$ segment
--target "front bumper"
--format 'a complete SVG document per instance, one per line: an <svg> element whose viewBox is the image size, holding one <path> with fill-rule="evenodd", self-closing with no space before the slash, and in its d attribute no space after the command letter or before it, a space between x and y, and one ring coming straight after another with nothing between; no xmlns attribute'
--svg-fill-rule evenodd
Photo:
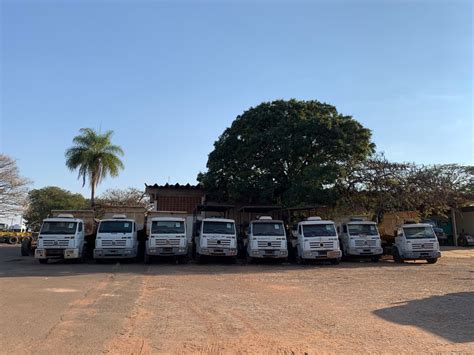
<svg viewBox="0 0 474 355"><path fill-rule="evenodd" d="M187 255L188 251L187 247L155 247L153 248L147 248L146 252L148 254L146 255L157 256L166 256L183 255Z"/></svg>
<svg viewBox="0 0 474 355"><path fill-rule="evenodd" d="M201 248L201 255L212 256L236 256L237 254L237 248L226 248L222 249L214 248Z"/></svg>
<svg viewBox="0 0 474 355"><path fill-rule="evenodd" d="M380 247L374 247L372 248L351 248L347 249L347 254L351 256L371 256L382 255L384 250Z"/></svg>
<svg viewBox="0 0 474 355"><path fill-rule="evenodd" d="M404 259L408 259L413 260L438 258L441 257L441 252L437 251L406 251L400 256Z"/></svg>
<svg viewBox="0 0 474 355"><path fill-rule="evenodd" d="M288 251L285 249L258 249L254 250L251 250L249 256L253 258L284 258L288 257Z"/></svg>
<svg viewBox="0 0 474 355"><path fill-rule="evenodd" d="M103 248L99 249L94 249L93 254L94 259L119 258L135 258L137 255L137 251L133 249L123 248Z"/></svg>
<svg viewBox="0 0 474 355"><path fill-rule="evenodd" d="M342 257L342 254L341 250L304 250L303 253L302 258L305 259L334 259L338 259Z"/></svg>
<svg viewBox="0 0 474 355"><path fill-rule="evenodd" d="M35 258L40 259L78 259L79 257L79 249L73 248L59 249L38 249L38 247L35 251Z"/></svg>

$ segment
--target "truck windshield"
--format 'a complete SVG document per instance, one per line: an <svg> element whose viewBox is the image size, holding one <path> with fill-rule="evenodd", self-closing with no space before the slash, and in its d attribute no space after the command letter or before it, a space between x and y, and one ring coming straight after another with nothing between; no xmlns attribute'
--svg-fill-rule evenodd
<svg viewBox="0 0 474 355"><path fill-rule="evenodd" d="M47 235L59 234L62 235L74 235L76 232L77 222L69 222L63 221L65 222L44 222L41 229L40 234Z"/></svg>
<svg viewBox="0 0 474 355"><path fill-rule="evenodd" d="M156 234L166 234L175 233L173 234L179 233L183 234L185 231L184 227L184 223L181 221L152 221L151 233Z"/></svg>
<svg viewBox="0 0 474 355"><path fill-rule="evenodd" d="M348 229L349 235L369 235L371 236L378 235L378 232L376 226L371 224L348 224Z"/></svg>
<svg viewBox="0 0 474 355"><path fill-rule="evenodd" d="M128 221L102 221L100 224L99 228L98 233L128 233L132 232L132 222Z"/></svg>
<svg viewBox="0 0 474 355"><path fill-rule="evenodd" d="M228 234L230 235L235 234L235 230L234 223L230 222L224 222L204 221L203 224L203 234Z"/></svg>
<svg viewBox="0 0 474 355"><path fill-rule="evenodd" d="M253 223L252 228L252 234L255 236L283 236L285 235L284 228L282 223Z"/></svg>
<svg viewBox="0 0 474 355"><path fill-rule="evenodd" d="M304 237L310 237L331 236L337 236L336 231L334 226L331 222L327 224L326 224L303 225L303 231Z"/></svg>
<svg viewBox="0 0 474 355"><path fill-rule="evenodd" d="M433 230L431 226L430 227L426 226L427 227L417 227L403 228L404 230L405 235L407 239L426 238L434 238L436 237Z"/></svg>

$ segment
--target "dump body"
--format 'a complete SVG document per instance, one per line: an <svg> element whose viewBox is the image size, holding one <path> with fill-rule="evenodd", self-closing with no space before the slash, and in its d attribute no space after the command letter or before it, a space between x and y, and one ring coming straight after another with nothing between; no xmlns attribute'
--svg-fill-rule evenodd
<svg viewBox="0 0 474 355"><path fill-rule="evenodd" d="M297 255L300 260L311 259L329 259L334 262L338 262L342 255L339 244L339 241L334 222L329 220L322 220L317 217L311 217L306 220L298 223L296 234L297 234Z"/></svg>
<svg viewBox="0 0 474 355"><path fill-rule="evenodd" d="M274 220L269 217L263 218L263 217L258 220L254 220L250 222L247 237L247 254L248 258L288 258L288 253L287 242L285 228L282 220Z"/></svg>
<svg viewBox="0 0 474 355"><path fill-rule="evenodd" d="M197 259L201 256L226 256L235 257L237 254L237 238L235 225L235 221L231 219L215 218L204 218L196 223L195 227L194 238L196 257Z"/></svg>
<svg viewBox="0 0 474 355"><path fill-rule="evenodd" d="M81 219L75 218L71 215L60 215L55 218L48 218L44 220L38 237L37 247L35 251L35 258L39 259L43 263L48 261L48 259L82 259L85 255L85 222Z"/></svg>
<svg viewBox="0 0 474 355"><path fill-rule="evenodd" d="M342 223L340 228L341 232L339 236L341 250L344 256L370 257L375 260L383 254L383 250L381 244L381 239L375 222L354 219Z"/></svg>
<svg viewBox="0 0 474 355"><path fill-rule="evenodd" d="M185 256L188 254L188 250L187 227L186 218L178 217L154 217L147 219L147 230L146 253L147 257L154 256Z"/></svg>
<svg viewBox="0 0 474 355"><path fill-rule="evenodd" d="M137 257L138 251L138 238L137 236L138 226L135 220L124 215L114 215L113 218L105 219L100 220L95 242L95 248L93 253L94 259L117 258L133 258Z"/></svg>
<svg viewBox="0 0 474 355"><path fill-rule="evenodd" d="M437 238L435 233L431 225L426 223L410 223L408 224L404 224L398 227L396 232L394 245L393 246L393 254L395 261L414 260L426 260L429 262L435 262L441 255Z"/></svg>

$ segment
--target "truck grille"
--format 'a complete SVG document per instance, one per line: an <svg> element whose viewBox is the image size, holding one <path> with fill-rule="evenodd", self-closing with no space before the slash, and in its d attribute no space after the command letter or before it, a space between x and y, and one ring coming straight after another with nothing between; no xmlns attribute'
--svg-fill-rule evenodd
<svg viewBox="0 0 474 355"><path fill-rule="evenodd" d="M361 248L368 247L376 247L377 245L377 240L355 240L355 247Z"/></svg>
<svg viewBox="0 0 474 355"><path fill-rule="evenodd" d="M155 239L155 245L158 246L179 246L180 242L180 239Z"/></svg>
<svg viewBox="0 0 474 355"><path fill-rule="evenodd" d="M125 247L126 245L126 240L102 240L102 247Z"/></svg>
<svg viewBox="0 0 474 355"><path fill-rule="evenodd" d="M434 248L434 243L430 242L426 242L428 243L413 243L412 245L412 249L415 250L433 250Z"/></svg>
<svg viewBox="0 0 474 355"><path fill-rule="evenodd" d="M218 239L212 240L214 239L208 239L207 242L207 246L210 247L216 248L223 247L230 247L231 241L227 239Z"/></svg>
<svg viewBox="0 0 474 355"><path fill-rule="evenodd" d="M280 249L281 247L281 241L257 241L257 245L259 249Z"/></svg>
<svg viewBox="0 0 474 355"><path fill-rule="evenodd" d="M332 241L328 241L320 242L312 241L308 244L310 244L310 249L335 249L336 247L334 242Z"/></svg>
<svg viewBox="0 0 474 355"><path fill-rule="evenodd" d="M44 240L43 242L43 246L46 247L68 247L69 243L69 241L67 240Z"/></svg>

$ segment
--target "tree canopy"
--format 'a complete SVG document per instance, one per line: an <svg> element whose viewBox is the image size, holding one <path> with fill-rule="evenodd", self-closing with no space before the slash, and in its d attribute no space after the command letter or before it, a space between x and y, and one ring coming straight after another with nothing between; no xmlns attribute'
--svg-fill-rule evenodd
<svg viewBox="0 0 474 355"><path fill-rule="evenodd" d="M98 204L120 206L142 206L146 207L149 203L149 197L145 195L144 191L131 187L125 189L113 188L105 190L97 199Z"/></svg>
<svg viewBox="0 0 474 355"><path fill-rule="evenodd" d="M335 200L333 185L347 167L362 161L374 152L375 145L371 141L371 132L350 116L340 114L334 106L316 101L279 100L271 102L266 102L248 110L234 120L230 128L227 128L214 144L214 149L209 155L207 164L208 172L198 174L198 180L207 190L211 196L217 199L247 202L268 202L285 204L326 202Z"/></svg>
<svg viewBox="0 0 474 355"><path fill-rule="evenodd" d="M73 193L55 186L43 187L45 188L31 190L28 195L28 206L24 217L26 220L26 225L33 230L38 230L40 227L43 219L48 217L51 211L55 209L61 210L78 209L82 209L87 208L88 202L81 194Z"/></svg>
<svg viewBox="0 0 474 355"><path fill-rule="evenodd" d="M0 217L6 217L19 214L25 206L29 182L28 180L20 176L15 160L4 154L0 154Z"/></svg>
<svg viewBox="0 0 474 355"><path fill-rule="evenodd" d="M113 177L118 176L120 170L124 168L123 162L119 158L124 155L123 150L118 146L111 143L112 131L101 134L90 128L82 128L79 135L73 138L74 146L68 149L65 154L66 158L66 165L70 170L74 170L78 169L78 178L82 178L84 186L88 178L91 189L91 203L94 207L95 191L98 184L109 175Z"/></svg>
<svg viewBox="0 0 474 355"><path fill-rule="evenodd" d="M408 210L417 210L422 216L443 215L451 208L458 208L467 203L474 201L474 167L454 164L428 165L418 165L414 163L398 163L388 161L382 153L357 164L347 171L345 175L340 178L337 184L337 188L341 197L339 204L349 209L356 210L364 209L365 211L375 213L377 219L381 220L386 212Z"/></svg>

